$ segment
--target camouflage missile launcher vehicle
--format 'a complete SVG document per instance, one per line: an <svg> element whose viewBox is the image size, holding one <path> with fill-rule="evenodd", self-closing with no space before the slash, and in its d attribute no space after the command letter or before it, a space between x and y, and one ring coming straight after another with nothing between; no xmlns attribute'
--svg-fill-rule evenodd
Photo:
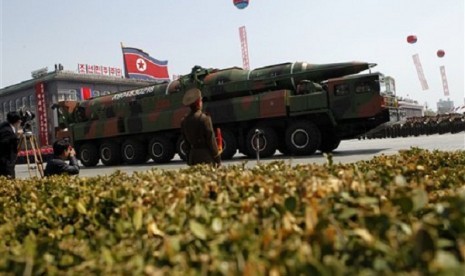
<svg viewBox="0 0 465 276"><path fill-rule="evenodd" d="M221 128L223 139L222 159L231 159L237 151L254 158L257 148L261 157L270 157L278 150L285 154L298 155L311 155L317 151L330 152L337 148L341 140L355 138L389 120L389 112L383 105L383 99L380 93L381 73L358 74L371 68L374 64L358 62L323 64L310 64L302 62L296 62L269 66L249 71L236 67L225 69L206 69L195 65L191 73L170 82L93 98L80 102L67 101L56 104L60 125L56 134L57 138L69 137L77 151L78 157L85 166L94 166L100 161L106 165L114 165L122 162L133 164L146 162L150 158L157 163L169 162L176 153L185 160L184 144L180 134L180 123L183 116L190 111L182 105L183 92L192 87L199 87L202 91L205 111L210 114L215 128Z"/></svg>

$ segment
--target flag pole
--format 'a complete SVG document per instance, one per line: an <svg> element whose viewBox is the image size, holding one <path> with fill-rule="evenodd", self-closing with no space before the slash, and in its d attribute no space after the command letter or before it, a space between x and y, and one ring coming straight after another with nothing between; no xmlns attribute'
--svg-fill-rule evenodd
<svg viewBox="0 0 465 276"><path fill-rule="evenodd" d="M121 48L123 55L123 59L125 75L125 78L129 78L128 73L126 61L124 51L123 47L124 48L122 41L121 43L120 41L121 47Z"/></svg>

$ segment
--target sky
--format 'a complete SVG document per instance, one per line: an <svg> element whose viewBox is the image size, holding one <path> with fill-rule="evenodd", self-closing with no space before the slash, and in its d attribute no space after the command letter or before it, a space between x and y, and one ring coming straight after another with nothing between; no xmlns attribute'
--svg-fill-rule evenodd
<svg viewBox="0 0 465 276"><path fill-rule="evenodd" d="M452 99L456 106L465 105L464 38L465 0L251 0L247 8L240 10L233 5L233 0L171 0L167 1L139 0L90 0L70 1L48 0L0 0L0 89L32 78L31 71L45 67L52 71L55 64L61 63L65 70L77 71L78 63L124 68L121 45L142 49L156 59L167 60L170 75L188 74L194 65L213 68L243 67L238 27L245 26L247 31L250 69L279 63L301 61L318 64L351 61L364 61L379 64L373 70L395 78L397 95L411 98L436 110L436 101ZM423 92L412 58L413 54L419 54L429 89ZM444 96L439 66L445 66L450 94L449 98ZM417 35L418 41L414 45L406 42L407 35ZM444 58L437 58L436 51L442 48L445 52Z"/></svg>

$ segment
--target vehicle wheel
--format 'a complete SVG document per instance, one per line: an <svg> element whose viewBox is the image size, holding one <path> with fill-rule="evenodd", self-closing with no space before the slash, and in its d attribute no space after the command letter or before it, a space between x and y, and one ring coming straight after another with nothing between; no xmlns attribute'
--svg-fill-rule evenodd
<svg viewBox="0 0 465 276"><path fill-rule="evenodd" d="M116 142L104 142L100 147L99 152L100 158L103 164L107 166L111 165L115 165L121 163L121 150L119 146Z"/></svg>
<svg viewBox="0 0 465 276"><path fill-rule="evenodd" d="M226 129L222 131L223 145L223 151L221 155L221 159L224 160L228 160L232 158L235 154L237 151L237 142L236 138L232 132Z"/></svg>
<svg viewBox="0 0 465 276"><path fill-rule="evenodd" d="M128 164L138 164L145 163L147 160L147 149L145 145L141 142L135 139L128 139L122 144L121 151L123 161Z"/></svg>
<svg viewBox="0 0 465 276"><path fill-rule="evenodd" d="M251 158L256 157L257 141L257 134L258 136L258 142L259 156L263 158L270 157L276 152L278 140L276 132L272 128L266 127L257 127L251 129L248 133L246 139L246 155ZM257 128L260 132L258 135L256 132Z"/></svg>
<svg viewBox="0 0 465 276"><path fill-rule="evenodd" d="M320 145L318 149L319 150L323 153L329 153L333 151L340 145L341 139L334 134L333 132L322 132L321 135L321 141Z"/></svg>
<svg viewBox="0 0 465 276"><path fill-rule="evenodd" d="M278 151L282 153L282 154L286 156L291 154L290 150L287 149L285 144L280 144L278 148Z"/></svg>
<svg viewBox="0 0 465 276"><path fill-rule="evenodd" d="M278 133L283 133L279 135L278 144L277 149L284 155L290 155L291 153L289 149L288 149L286 144L285 139L284 131L278 131Z"/></svg>
<svg viewBox="0 0 465 276"><path fill-rule="evenodd" d="M185 161L187 160L186 149L185 150L186 144L182 136L180 136L176 144L176 152L183 161Z"/></svg>
<svg viewBox="0 0 465 276"><path fill-rule="evenodd" d="M79 148L78 153L78 158L84 166L89 167L93 167L97 165L99 161L99 156L97 148L95 144L91 143L86 143Z"/></svg>
<svg viewBox="0 0 465 276"><path fill-rule="evenodd" d="M151 139L148 146L148 150L150 158L152 158L155 163L164 163L168 162L174 157L175 153L175 148L172 142L167 138L163 136L158 136Z"/></svg>
<svg viewBox="0 0 465 276"><path fill-rule="evenodd" d="M292 154L297 155L309 155L314 154L320 145L321 141L321 134L317 126L310 122L298 121L291 124L287 129L285 135L286 145Z"/></svg>

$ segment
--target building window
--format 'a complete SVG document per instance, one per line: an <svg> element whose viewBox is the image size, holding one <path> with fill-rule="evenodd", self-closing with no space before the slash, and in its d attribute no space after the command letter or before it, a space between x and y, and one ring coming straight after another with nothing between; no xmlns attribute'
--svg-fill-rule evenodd
<svg viewBox="0 0 465 276"><path fill-rule="evenodd" d="M76 101L77 99L77 94L76 90L72 90L74 89L70 90L58 90L58 101Z"/></svg>
<svg viewBox="0 0 465 276"><path fill-rule="evenodd" d="M9 103L5 102L3 104L3 112L5 120L6 120L6 117L9 110L8 109L8 104Z"/></svg>
<svg viewBox="0 0 465 276"><path fill-rule="evenodd" d="M77 101L77 91L75 90L70 90L68 96L68 100Z"/></svg>
<svg viewBox="0 0 465 276"><path fill-rule="evenodd" d="M19 98L15 100L16 111L17 109L18 111L21 107L21 99Z"/></svg>
<svg viewBox="0 0 465 276"><path fill-rule="evenodd" d="M15 110L14 107L14 103L11 99L9 102L9 111L14 111Z"/></svg>
<svg viewBox="0 0 465 276"><path fill-rule="evenodd" d="M35 110L36 109L35 104L35 99L33 95L30 95L29 98L29 107L31 110Z"/></svg>
<svg viewBox="0 0 465 276"><path fill-rule="evenodd" d="M24 107L28 107L27 102L27 97L22 97L22 106Z"/></svg>

